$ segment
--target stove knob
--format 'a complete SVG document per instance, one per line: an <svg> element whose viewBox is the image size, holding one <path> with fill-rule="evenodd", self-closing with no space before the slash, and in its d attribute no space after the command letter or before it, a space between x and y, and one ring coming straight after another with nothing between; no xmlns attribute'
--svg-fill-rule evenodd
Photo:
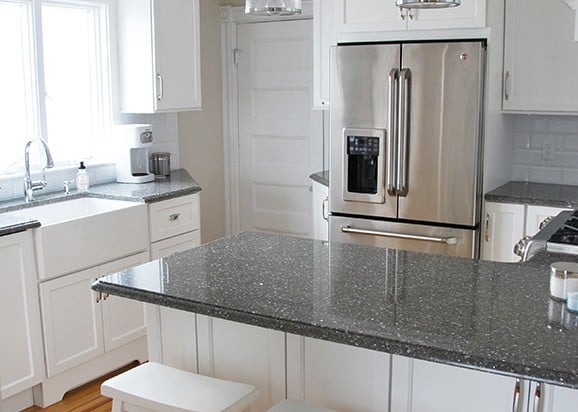
<svg viewBox="0 0 578 412"><path fill-rule="evenodd" d="M554 216L547 216L539 225L539 230L541 230L552 220Z"/></svg>
<svg viewBox="0 0 578 412"><path fill-rule="evenodd" d="M529 242L532 238L531 236L526 236L521 239L514 245L513 252L516 256L523 257L524 255Z"/></svg>

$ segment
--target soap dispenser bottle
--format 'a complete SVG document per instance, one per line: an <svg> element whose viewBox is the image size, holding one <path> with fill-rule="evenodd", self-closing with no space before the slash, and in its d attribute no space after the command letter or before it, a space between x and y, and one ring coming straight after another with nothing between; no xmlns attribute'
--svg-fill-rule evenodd
<svg viewBox="0 0 578 412"><path fill-rule="evenodd" d="M89 187L89 177L87 173L86 168L83 161L81 161L77 172L76 179L76 186L78 191L83 192L87 191Z"/></svg>

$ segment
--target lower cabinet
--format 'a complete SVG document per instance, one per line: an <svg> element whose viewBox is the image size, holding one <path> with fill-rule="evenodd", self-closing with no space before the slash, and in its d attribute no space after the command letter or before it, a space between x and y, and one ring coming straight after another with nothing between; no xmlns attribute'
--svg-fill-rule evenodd
<svg viewBox="0 0 578 412"><path fill-rule="evenodd" d="M30 231L0 237L0 261L2 265L0 280L0 321L3 331L0 341L0 399L9 397L32 387L40 382L43 376L42 342L39 310L36 285L37 274L32 235Z"/></svg>
<svg viewBox="0 0 578 412"><path fill-rule="evenodd" d="M486 412L490 411L501 412L512 411L512 405L516 383L516 379L493 374L393 355L392 360L392 374L391 411L400 412Z"/></svg>
<svg viewBox="0 0 578 412"><path fill-rule="evenodd" d="M103 296L91 290L91 284L100 276L144 263L148 261L148 253L144 252L139 254L103 265L41 283L39 287L47 369L47 376L51 377L87 361L145 335L146 331L144 319L143 303L117 297Z"/></svg>
<svg viewBox="0 0 578 412"><path fill-rule="evenodd" d="M287 399L300 399L317 406L329 408L339 411L374 412L388 411L389 405L390 365L391 355L384 353L326 341L287 334Z"/></svg>
<svg viewBox="0 0 578 412"><path fill-rule="evenodd" d="M285 399L286 391L285 346L285 334L282 332L205 316L197 314L197 341L198 345L199 373L215 377L255 385L260 391L260 402L258 410L265 411L281 400Z"/></svg>
<svg viewBox="0 0 578 412"><path fill-rule="evenodd" d="M329 208L328 205L328 187L318 182L314 181L312 182L313 192L313 220L314 228L313 233L315 239L323 240L327 241L329 228L328 217Z"/></svg>

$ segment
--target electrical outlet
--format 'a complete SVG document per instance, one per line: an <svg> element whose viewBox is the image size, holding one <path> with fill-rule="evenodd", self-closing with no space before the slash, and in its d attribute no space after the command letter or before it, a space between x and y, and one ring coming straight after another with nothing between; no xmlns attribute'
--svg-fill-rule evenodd
<svg viewBox="0 0 578 412"><path fill-rule="evenodd" d="M553 160L554 158L554 143L551 141L543 141L542 150L542 159L545 160Z"/></svg>

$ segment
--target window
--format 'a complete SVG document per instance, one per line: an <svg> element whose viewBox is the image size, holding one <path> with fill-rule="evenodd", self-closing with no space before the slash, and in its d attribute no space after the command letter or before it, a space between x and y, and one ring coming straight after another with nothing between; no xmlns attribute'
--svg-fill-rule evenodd
<svg viewBox="0 0 578 412"><path fill-rule="evenodd" d="M112 120L109 53L108 0L81 1L77 0L52 1L44 0L0 0L0 53L3 57L3 63L0 67L0 84L4 94L0 100L2 148L0 152L0 173L8 173L15 170L21 170L25 143L32 138L40 136L47 140L56 163L62 165L75 163L79 160L102 157Z"/></svg>

